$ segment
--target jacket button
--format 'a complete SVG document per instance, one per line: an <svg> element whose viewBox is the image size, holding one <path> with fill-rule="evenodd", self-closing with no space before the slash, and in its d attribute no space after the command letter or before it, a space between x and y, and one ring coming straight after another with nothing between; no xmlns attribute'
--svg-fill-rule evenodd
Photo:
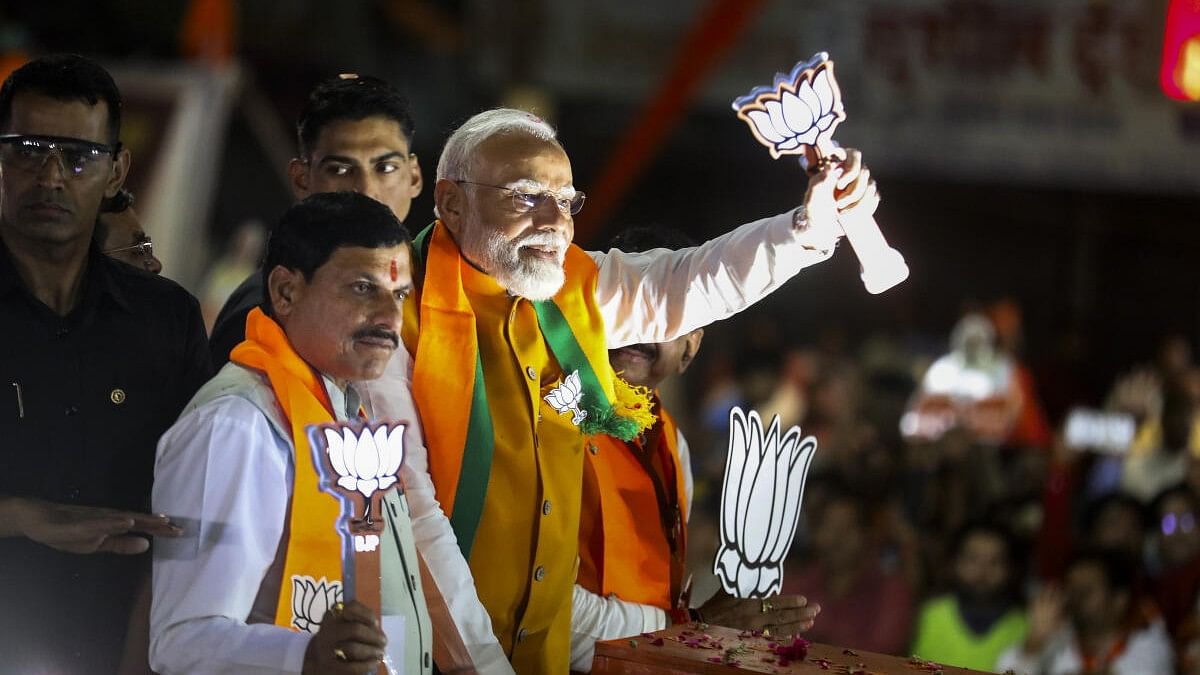
<svg viewBox="0 0 1200 675"><path fill-rule="evenodd" d="M524 641L528 635L528 631L523 628L519 630L516 639L519 644Z"/></svg>
<svg viewBox="0 0 1200 675"><path fill-rule="evenodd" d="M593 443L589 443L588 445L588 449L591 454L595 455L598 453L598 449L596 445Z"/></svg>
<svg viewBox="0 0 1200 675"><path fill-rule="evenodd" d="M65 410L65 414L68 416L73 416L78 414L79 410L77 406L71 405L73 406L68 406Z"/></svg>
<svg viewBox="0 0 1200 675"><path fill-rule="evenodd" d="M543 502L542 509L543 515L550 515L552 507L550 499Z"/></svg>
<svg viewBox="0 0 1200 675"><path fill-rule="evenodd" d="M538 566L535 571L534 576L535 581L541 581L545 578L546 572L544 566Z"/></svg>
<svg viewBox="0 0 1200 675"><path fill-rule="evenodd" d="M527 366L526 371L527 376L531 380L535 380L537 375L536 370L531 366Z"/></svg>

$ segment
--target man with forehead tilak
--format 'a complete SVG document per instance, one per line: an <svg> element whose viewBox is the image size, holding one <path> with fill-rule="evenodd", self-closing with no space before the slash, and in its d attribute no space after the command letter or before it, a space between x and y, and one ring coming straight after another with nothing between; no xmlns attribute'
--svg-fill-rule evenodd
<svg viewBox="0 0 1200 675"><path fill-rule="evenodd" d="M585 199L574 187L570 162L549 124L528 113L500 108L474 116L451 135L439 161L435 197L439 219L416 238L416 293L405 309L403 340L413 359L393 358L384 377L366 388L380 417L404 417L414 398L428 447L429 493L414 481L405 486L416 517L439 504L450 518L450 528L413 528L467 647L474 655L497 643L519 673L563 673L569 668L572 588L576 578L583 456L589 437L605 433L628 441L654 422L647 397L615 376L607 357L609 347L667 341L740 311L773 291L802 268L829 258L841 233L838 216L857 209L873 213L879 198L857 152L811 176L802 207L749 224L696 248L640 254L588 253L571 244L574 216ZM646 611L645 630L666 626L664 611ZM473 615L472 580L488 615ZM409 448L410 467L425 464L417 448Z"/></svg>
<svg viewBox="0 0 1200 675"><path fill-rule="evenodd" d="M342 541L334 525L342 514L338 500L320 490L306 435L309 426L369 417L369 406L361 406L354 383L378 377L398 346L403 304L412 284L408 234L388 207L358 193L338 192L313 195L290 208L271 231L263 273L267 300L247 316L246 339L232 351L229 363L197 393L175 425L160 440L155 468L154 507L184 522L184 537L155 549L150 654L152 666L161 674L361 673L377 669L385 653L400 673L429 673L432 665L432 631L402 487L384 494L381 509L386 526L379 543L381 624L365 605L343 595ZM375 475L378 455L357 446L354 471Z"/></svg>

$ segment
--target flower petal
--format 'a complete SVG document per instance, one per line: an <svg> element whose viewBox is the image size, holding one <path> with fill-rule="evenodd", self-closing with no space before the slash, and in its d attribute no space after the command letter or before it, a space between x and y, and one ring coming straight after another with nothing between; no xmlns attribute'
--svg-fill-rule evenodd
<svg viewBox="0 0 1200 675"><path fill-rule="evenodd" d="M347 490L356 490L357 480L352 474L347 476L344 476L338 479L337 485Z"/></svg>
<svg viewBox="0 0 1200 675"><path fill-rule="evenodd" d="M364 428L360 434L353 458L353 472L359 480L372 479L377 475L379 463L379 454L374 437L368 429Z"/></svg>
<svg viewBox="0 0 1200 675"><path fill-rule="evenodd" d="M385 490L390 487L398 481L397 477L393 475L391 476L382 476L377 479L380 490Z"/></svg>
<svg viewBox="0 0 1200 675"><path fill-rule="evenodd" d="M749 450L745 414L740 408L735 406L730 409L729 418L729 437L726 466L721 497L721 517L720 528L722 541L737 546L737 519L740 485L747 454Z"/></svg>
<svg viewBox="0 0 1200 675"><path fill-rule="evenodd" d="M780 590L782 580L782 576L780 567L776 565L770 565L761 568L756 590L757 597L768 597L776 593Z"/></svg>
<svg viewBox="0 0 1200 675"><path fill-rule="evenodd" d="M813 126L817 111L812 110L795 95L790 92L784 91L781 101L784 117L789 128L795 133L803 133Z"/></svg>
<svg viewBox="0 0 1200 675"><path fill-rule="evenodd" d="M298 619L302 619L306 617L307 604L305 600L305 595L306 589L303 578L297 575L293 575L292 580L293 584L292 593L292 606L293 616Z"/></svg>
<svg viewBox="0 0 1200 675"><path fill-rule="evenodd" d="M404 436L407 425L401 424L395 424L389 428L385 444L381 446L381 454L383 467L380 472L380 476L387 475L396 476L404 459Z"/></svg>
<svg viewBox="0 0 1200 675"><path fill-rule="evenodd" d="M751 563L761 563L764 559L768 544L774 541L775 529L778 525L774 512L776 478L779 472L777 456L778 450L778 433L779 419L775 416L763 441L759 466L753 477L750 489L750 495L744 520L743 536L739 541L746 558Z"/></svg>
<svg viewBox="0 0 1200 675"><path fill-rule="evenodd" d="M796 131L790 129L784 120L781 103L777 100L767 101L764 106L769 115L771 123L774 127L782 136L787 137L794 135Z"/></svg>
<svg viewBox="0 0 1200 675"><path fill-rule="evenodd" d="M747 116L750 118L759 134L772 143L779 143L785 140L786 137L777 132L771 123L769 114L762 110L752 110L747 112Z"/></svg>
<svg viewBox="0 0 1200 675"><path fill-rule="evenodd" d="M820 102L820 106L814 108L815 116L816 117L832 112L834 107L834 93L827 68L822 68L814 77L812 83L812 88Z"/></svg>
<svg viewBox="0 0 1200 675"><path fill-rule="evenodd" d="M359 479L357 485L357 490L368 498L378 489L379 483L377 478L373 477L369 479Z"/></svg>
<svg viewBox="0 0 1200 675"><path fill-rule="evenodd" d="M756 568L743 567L739 572L737 579L737 593L734 595L739 598L745 598L754 597L753 594L757 588L760 575L760 571Z"/></svg>
<svg viewBox="0 0 1200 675"><path fill-rule="evenodd" d="M323 430L327 445L327 453L334 471L340 476L346 476L348 471L344 457L344 449L343 438L336 430L327 427Z"/></svg>

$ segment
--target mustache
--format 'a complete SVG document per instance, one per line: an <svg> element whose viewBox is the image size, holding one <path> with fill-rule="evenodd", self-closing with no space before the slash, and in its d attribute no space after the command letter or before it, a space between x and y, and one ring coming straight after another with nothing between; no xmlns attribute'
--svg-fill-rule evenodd
<svg viewBox="0 0 1200 675"><path fill-rule="evenodd" d="M534 232L517 239L512 242L515 247L528 246L551 246L555 248L560 252L564 251L569 244L565 237L560 235L548 232Z"/></svg>
<svg viewBox="0 0 1200 675"><path fill-rule="evenodd" d="M377 327L361 329L355 332L352 336L354 340L358 340L366 338L374 338L390 340L393 344L394 348L398 349L400 339L398 334L393 331Z"/></svg>

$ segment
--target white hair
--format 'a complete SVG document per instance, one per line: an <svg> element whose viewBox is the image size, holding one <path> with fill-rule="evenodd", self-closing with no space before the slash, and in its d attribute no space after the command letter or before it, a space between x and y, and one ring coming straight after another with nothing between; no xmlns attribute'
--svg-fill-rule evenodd
<svg viewBox="0 0 1200 675"><path fill-rule="evenodd" d="M479 145L493 136L514 133L523 133L544 141L551 141L557 143L556 132L547 122L532 113L509 108L498 108L478 113L469 119L451 134L444 147L437 166L436 179L465 180L474 154Z"/></svg>

